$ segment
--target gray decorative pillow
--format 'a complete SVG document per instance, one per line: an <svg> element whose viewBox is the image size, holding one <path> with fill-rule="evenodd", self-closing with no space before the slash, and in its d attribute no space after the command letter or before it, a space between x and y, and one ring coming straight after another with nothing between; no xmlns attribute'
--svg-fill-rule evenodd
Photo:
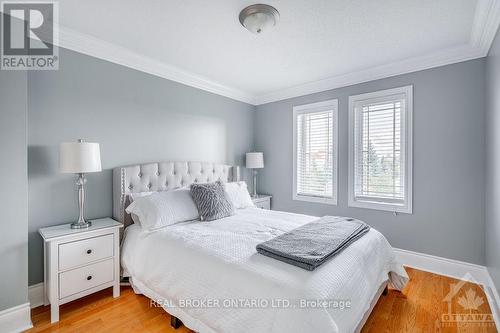
<svg viewBox="0 0 500 333"><path fill-rule="evenodd" d="M201 221L210 221L230 216L234 214L234 206L227 196L224 185L221 181L218 181L213 183L195 184L191 184L190 191L196 206L197 206Z"/></svg>

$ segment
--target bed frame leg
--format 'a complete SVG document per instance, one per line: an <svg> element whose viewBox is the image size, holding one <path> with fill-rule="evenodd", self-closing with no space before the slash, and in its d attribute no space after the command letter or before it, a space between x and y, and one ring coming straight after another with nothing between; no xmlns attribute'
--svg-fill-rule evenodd
<svg viewBox="0 0 500 333"><path fill-rule="evenodd" d="M383 291L382 295L386 296L388 293L388 287L386 286Z"/></svg>
<svg viewBox="0 0 500 333"><path fill-rule="evenodd" d="M171 326L175 329L178 329L182 324L182 323L177 317L171 316L170 322Z"/></svg>

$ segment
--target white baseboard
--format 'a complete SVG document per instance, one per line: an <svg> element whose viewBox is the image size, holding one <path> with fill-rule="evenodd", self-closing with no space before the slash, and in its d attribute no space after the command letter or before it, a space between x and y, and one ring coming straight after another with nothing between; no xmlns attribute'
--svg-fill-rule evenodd
<svg viewBox="0 0 500 333"><path fill-rule="evenodd" d="M421 253L395 248L393 249L399 262L406 266L433 273L446 276L471 282L482 285L486 295L497 327L500 327L500 297L487 268L487 267L460 261Z"/></svg>
<svg viewBox="0 0 500 333"><path fill-rule="evenodd" d="M451 259L406 250L395 248L393 249L398 259L398 261L404 265L425 271L458 279L464 280L484 285L488 285L490 281L489 274L485 266L478 265Z"/></svg>
<svg viewBox="0 0 500 333"><path fill-rule="evenodd" d="M25 303L2 311L0 311L0 332L11 333L15 333L24 331L33 327L31 320L30 313L30 307L29 303Z"/></svg>
<svg viewBox="0 0 500 333"><path fill-rule="evenodd" d="M30 307L33 308L44 305L44 282L29 286L28 291L28 296L30 304Z"/></svg>
<svg viewBox="0 0 500 333"><path fill-rule="evenodd" d="M492 311L497 328L499 328L500 326L500 296L496 287L488 271L488 278L489 280L488 285L484 286L487 290L486 294Z"/></svg>

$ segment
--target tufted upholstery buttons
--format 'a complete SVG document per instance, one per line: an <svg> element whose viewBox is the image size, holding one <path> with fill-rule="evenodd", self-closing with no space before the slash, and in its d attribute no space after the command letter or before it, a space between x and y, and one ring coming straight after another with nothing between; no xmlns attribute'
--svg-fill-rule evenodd
<svg viewBox="0 0 500 333"><path fill-rule="evenodd" d="M131 221L129 215L125 213L126 195L132 193L151 191L166 191L182 187L186 187L194 183L212 182L219 179L224 182L231 181L235 173L232 171L231 166L206 162L160 162L134 165L115 169L121 176L119 187L120 199L115 201L120 203L120 219L127 224Z"/></svg>

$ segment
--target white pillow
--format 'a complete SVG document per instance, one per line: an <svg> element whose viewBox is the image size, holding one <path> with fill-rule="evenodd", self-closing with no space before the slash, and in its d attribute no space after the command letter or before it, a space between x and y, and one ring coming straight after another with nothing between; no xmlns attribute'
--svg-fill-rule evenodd
<svg viewBox="0 0 500 333"><path fill-rule="evenodd" d="M192 198L189 189L185 188L175 190L151 193L151 195L138 197L127 207L126 212L137 217L143 230L149 232L170 225L181 222L198 219L199 217L198 211Z"/></svg>
<svg viewBox="0 0 500 333"><path fill-rule="evenodd" d="M237 182L230 182L225 184L225 189L226 193L236 209L240 209L249 207L253 207L255 206L252 200L248 191L246 182L242 181Z"/></svg>
<svg viewBox="0 0 500 333"><path fill-rule="evenodd" d="M152 194L156 192L139 192L137 193L132 193L128 194L130 203L131 203L137 199L137 198L151 195Z"/></svg>
<svg viewBox="0 0 500 333"><path fill-rule="evenodd" d="M128 194L128 202L127 202L129 205L137 199L137 198L142 197L148 196L156 192L138 192L136 193L132 193ZM134 214L130 214L132 219L135 224L140 225L141 225L139 217Z"/></svg>

